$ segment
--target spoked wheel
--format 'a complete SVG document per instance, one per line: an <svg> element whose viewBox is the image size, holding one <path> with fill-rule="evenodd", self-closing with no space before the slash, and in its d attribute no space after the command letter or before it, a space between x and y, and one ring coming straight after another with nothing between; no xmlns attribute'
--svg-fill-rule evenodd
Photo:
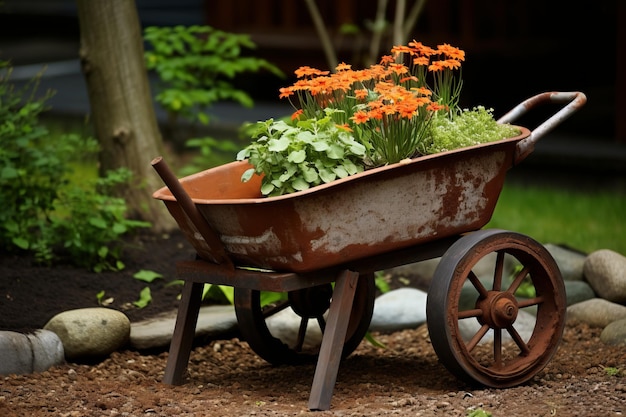
<svg viewBox="0 0 626 417"><path fill-rule="evenodd" d="M332 284L318 286L289 292L287 299L261 308L260 291L236 288L234 292L236 314L241 334L255 353L272 364L296 364L315 360L319 352L319 346L309 350L304 347L307 332L314 331L314 326L323 333L325 328L325 314L329 308L333 292ZM372 317L375 294L374 274L368 274L359 276L343 350L343 357L347 356L355 350L367 332ZM268 326L268 319L287 308L300 317L300 325L295 340L279 335L273 335Z"/></svg>
<svg viewBox="0 0 626 417"><path fill-rule="evenodd" d="M461 380L497 388L511 387L527 381L544 368L558 348L564 328L566 303L564 287L559 269L551 256L544 247L527 236L502 230L481 230L462 237L447 250L436 269L427 298L427 322L433 348L446 368ZM528 311L535 315L533 331L523 332L516 322L520 311ZM477 276L476 270L489 266L488 278ZM516 264L509 274L504 265Z"/></svg>

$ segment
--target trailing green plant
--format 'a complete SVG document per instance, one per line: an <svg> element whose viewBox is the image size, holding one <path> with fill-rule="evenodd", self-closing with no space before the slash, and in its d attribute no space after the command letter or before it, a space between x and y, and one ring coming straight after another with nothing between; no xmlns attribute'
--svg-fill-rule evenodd
<svg viewBox="0 0 626 417"><path fill-rule="evenodd" d="M135 222L125 218L126 206L124 200L111 197L111 188L128 179L128 173L112 172L92 183L86 182L80 185L70 181L73 163L86 159L98 151L98 143L92 138L83 138L78 135L68 134L52 137L39 120L39 116L46 110L46 102L52 95L51 91L39 96L37 90L40 77L36 77L19 90L10 82L11 66L6 62L0 62L0 68L5 70L0 75L0 196L0 247L6 250L25 250L33 253L38 261L48 263L64 254L70 255L71 262L98 270L124 268L120 259L119 236L134 228L149 225L142 222Z"/></svg>
<svg viewBox="0 0 626 417"><path fill-rule="evenodd" d="M316 185L333 181L363 171L362 161L366 154L366 147L356 141L350 131L335 123L329 115L333 112L328 109L326 117L301 120L296 120L292 123L281 120L276 121L272 119L256 123L257 129L253 136L256 140L236 155L238 160L248 159L254 167L246 171L241 178L247 182L255 173L263 176L261 191L263 195L274 196L304 190Z"/></svg>

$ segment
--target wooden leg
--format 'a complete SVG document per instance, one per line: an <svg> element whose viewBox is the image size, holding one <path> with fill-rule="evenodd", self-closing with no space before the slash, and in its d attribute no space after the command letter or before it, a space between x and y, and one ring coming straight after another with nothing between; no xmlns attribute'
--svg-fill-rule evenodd
<svg viewBox="0 0 626 417"><path fill-rule="evenodd" d="M328 318L317 363L308 405L310 410L329 410L331 399L335 384L350 316L359 274L345 269L338 277L336 281Z"/></svg>
<svg viewBox="0 0 626 417"><path fill-rule="evenodd" d="M178 309L177 317L174 331L170 347L168 359L165 370L163 382L172 385L180 385L183 381L183 376L187 367L193 342L201 302L202 294L203 284L189 281L185 281L182 293L181 303Z"/></svg>

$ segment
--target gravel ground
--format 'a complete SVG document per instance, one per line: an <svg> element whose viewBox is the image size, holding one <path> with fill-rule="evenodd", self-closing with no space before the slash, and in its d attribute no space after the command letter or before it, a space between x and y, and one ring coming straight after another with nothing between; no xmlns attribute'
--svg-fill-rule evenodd
<svg viewBox="0 0 626 417"><path fill-rule="evenodd" d="M167 352L118 351L102 362L87 364L69 363L38 374L0 377L0 417L25 416L259 416L281 415L354 416L400 415L405 416L469 416L473 410L483 410L495 416L620 416L626 414L626 347L606 347L599 339L600 329L568 324L559 350L547 367L526 384L510 389L484 389L465 385L449 373L438 360L433 350L425 327L388 334L373 334L386 347L382 349L365 342L341 364L330 411L309 412L307 404L314 371L314 365L274 367L265 362L250 350L246 343L233 339L206 341L192 351L187 382L178 388L161 384L167 357ZM176 295L180 288L166 286L174 277L174 262L194 255L179 232L168 236L140 236L128 242L125 272L97 274L60 264L45 268L33 266L28 258L0 255L0 329L27 331L41 326L56 313L73 308L98 306L95 294L102 290L114 300L110 307L122 310L134 321L177 306ZM152 288L153 301L147 309L132 308L132 303L146 284ZM132 275L141 268L161 272L165 277L150 284L133 279Z"/></svg>
<svg viewBox="0 0 626 417"><path fill-rule="evenodd" d="M439 363L433 350L425 327L385 335L375 334L376 339L387 346L381 350L364 341L341 365L330 411L312 412L306 408L314 369L313 365L274 367L263 361L238 339L216 340L194 349L190 360L188 378L185 385L174 387L160 383L168 353L147 354L128 350L115 353L99 364L67 364L39 374L4 377L0 382L0 416L15 416L263 416L290 415L377 416L382 415L427 416L435 415L468 416L474 410L483 410L495 416L620 416L626 414L626 352L623 347L608 347L599 342L599 330L578 325L567 327L560 349L548 366L528 383L518 387L500 390L471 387L459 382ZM621 368L617 375L610 375L617 368Z"/></svg>

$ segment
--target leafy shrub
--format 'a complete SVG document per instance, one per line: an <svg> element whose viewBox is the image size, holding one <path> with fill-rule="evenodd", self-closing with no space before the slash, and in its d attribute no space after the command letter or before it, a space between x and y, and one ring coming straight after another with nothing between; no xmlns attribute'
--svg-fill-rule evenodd
<svg viewBox="0 0 626 417"><path fill-rule="evenodd" d="M106 269L119 269L124 266L119 260L118 236L134 228L148 224L124 219L126 208L124 201L110 196L111 187L127 180L128 174L121 172L113 172L93 183L85 182L82 187L70 182L72 164L98 152L98 143L92 138L85 139L77 135L63 135L53 138L39 120L40 114L47 109L45 105L52 93L37 96L38 78L34 79L23 88L18 90L8 81L12 70L7 62L0 62L0 67L5 69L4 75L0 75L0 195L0 247L11 251L22 250L32 252L39 262L50 262L65 252L70 255L74 263L99 270Z"/></svg>
<svg viewBox="0 0 626 417"><path fill-rule="evenodd" d="M194 26L156 27L152 26L145 29L144 38L152 48L145 52L145 58L148 69L155 70L161 81L156 99L165 109L174 114L182 116L189 120L196 120L204 124L208 124L209 118L202 110L219 101L232 100L250 108L253 104L253 100L246 92L235 87L231 81L239 74L267 70L279 76L284 76L279 69L265 60L248 56L241 56L242 50L253 50L256 46L247 35L224 32L208 26Z"/></svg>
<svg viewBox="0 0 626 417"><path fill-rule="evenodd" d="M307 189L313 186L333 181L363 171L362 161L366 154L366 148L355 140L351 133L340 125L336 125L328 114L325 118L300 120L292 124L282 121L269 120L256 123L257 130L252 136L257 140L236 155L238 160L248 159L254 167L244 173L241 181L247 181L256 173L263 176L261 191L263 195L274 196Z"/></svg>

